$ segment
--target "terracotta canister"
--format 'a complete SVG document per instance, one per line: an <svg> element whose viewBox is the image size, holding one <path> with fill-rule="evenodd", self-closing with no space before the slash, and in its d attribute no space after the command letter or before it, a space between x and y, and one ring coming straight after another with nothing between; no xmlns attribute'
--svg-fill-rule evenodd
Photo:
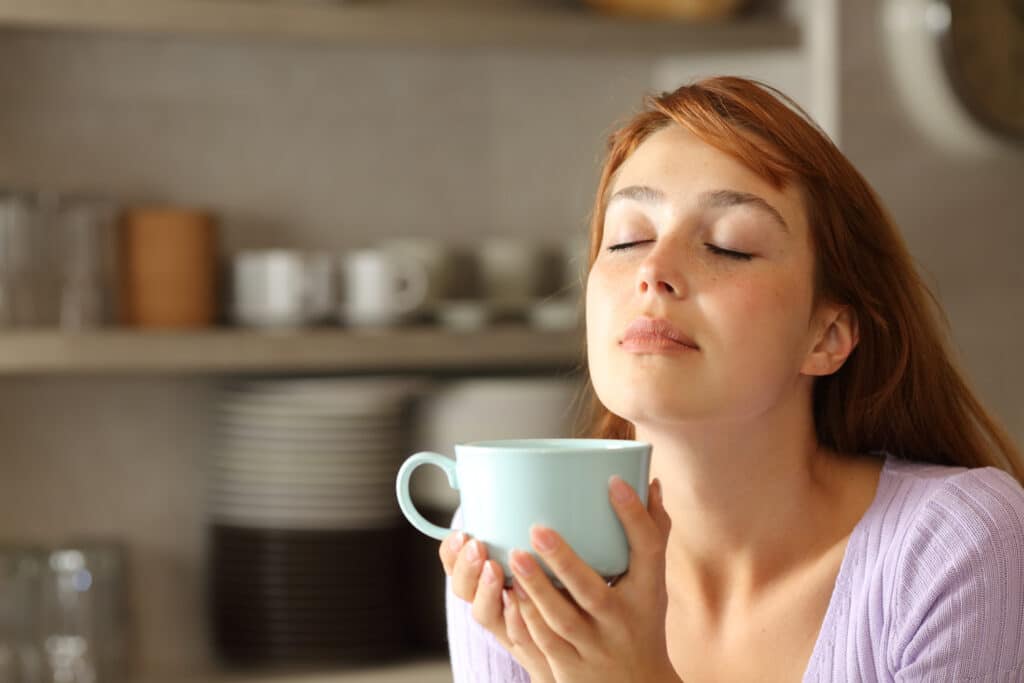
<svg viewBox="0 0 1024 683"><path fill-rule="evenodd" d="M178 207L151 206L129 208L124 213L120 227L122 319L126 325L150 328L183 328L208 326L215 322L217 315L217 299L218 241L216 220L212 214L202 210Z"/></svg>

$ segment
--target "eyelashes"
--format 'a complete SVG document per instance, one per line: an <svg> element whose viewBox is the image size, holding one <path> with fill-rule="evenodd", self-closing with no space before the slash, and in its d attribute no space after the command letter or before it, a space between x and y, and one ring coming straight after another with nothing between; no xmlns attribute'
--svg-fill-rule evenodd
<svg viewBox="0 0 1024 683"><path fill-rule="evenodd" d="M748 261L752 259L754 255L721 248L709 243L705 243L705 245L711 253L735 260ZM606 249L610 252L618 252L627 250L640 245L651 243L654 240L641 240L637 241L627 242L610 246Z"/></svg>
<svg viewBox="0 0 1024 683"><path fill-rule="evenodd" d="M639 245L649 243L654 240L640 240L642 241L637 241L622 243L615 245L609 246L608 251L612 252L619 251L623 251Z"/></svg>
<svg viewBox="0 0 1024 683"><path fill-rule="evenodd" d="M707 248L713 253L736 260L749 261L754 257L750 254L724 249L718 247L712 244L706 244Z"/></svg>

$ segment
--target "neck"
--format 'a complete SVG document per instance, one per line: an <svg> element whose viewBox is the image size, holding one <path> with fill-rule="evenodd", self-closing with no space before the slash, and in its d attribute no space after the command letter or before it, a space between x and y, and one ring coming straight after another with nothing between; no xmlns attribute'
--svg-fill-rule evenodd
<svg viewBox="0 0 1024 683"><path fill-rule="evenodd" d="M818 446L812 423L773 416L761 420L710 424L677 423L669 426L637 425L637 438L653 444L651 476L661 479L665 506L673 521L667 552L667 567L678 587L691 593L696 590L709 604L753 600L753 596L802 564L815 561L851 528L849 510L857 520L864 509L855 512L844 492L841 467L845 459Z"/></svg>

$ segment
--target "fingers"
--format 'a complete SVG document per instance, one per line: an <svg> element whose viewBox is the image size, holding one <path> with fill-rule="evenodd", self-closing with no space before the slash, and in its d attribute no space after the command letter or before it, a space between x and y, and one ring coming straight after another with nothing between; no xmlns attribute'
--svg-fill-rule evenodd
<svg viewBox="0 0 1024 683"><path fill-rule="evenodd" d="M655 582L664 581L664 554L667 541L667 526L663 529L656 520L667 521L667 514L660 516L664 509L661 503L660 482L656 480L651 488L648 507L645 507L633 488L619 477L613 475L609 480L610 499L615 511L623 525L630 548L629 574L647 586L653 586ZM648 510L652 506L659 512L654 516Z"/></svg>
<svg viewBox="0 0 1024 683"><path fill-rule="evenodd" d="M517 578L513 581L513 595L510 596L516 610L524 623L530 639L545 656L553 660L567 661L580 658L580 654L574 645L561 636L549 624L535 602Z"/></svg>
<svg viewBox="0 0 1024 683"><path fill-rule="evenodd" d="M443 566L446 575L451 576L453 572L454 567L458 554L468 537L463 531L456 531L449 535L439 546L439 556Z"/></svg>
<svg viewBox="0 0 1024 683"><path fill-rule="evenodd" d="M599 617L607 607L610 588L604 580L573 551L569 544L556 532L540 525L534 525L530 530L531 543L540 556L570 593L575 601L586 613Z"/></svg>
<svg viewBox="0 0 1024 683"><path fill-rule="evenodd" d="M539 650L531 637L521 614L518 601L512 594L510 590L502 590L503 615L507 636L512 645L527 650L532 648Z"/></svg>
<svg viewBox="0 0 1024 683"><path fill-rule="evenodd" d="M469 539L460 550L452 571L451 582L453 593L460 598L468 602L473 602L483 567L487 557L486 547L479 539Z"/></svg>
<svg viewBox="0 0 1024 683"><path fill-rule="evenodd" d="M563 640L571 643L575 650L580 649L581 644L590 642L592 629L588 618L564 595L554 586L539 564L529 553L519 550L513 550L509 553L510 563L515 579L515 584L521 588L516 592L522 603L522 613L531 633L538 645L546 654L554 655L549 649L562 649L557 641ZM532 627L528 614L534 614L544 625L544 629L558 635L557 640L552 638L545 632L539 635ZM524 601L524 595L530 599Z"/></svg>
<svg viewBox="0 0 1024 683"><path fill-rule="evenodd" d="M541 650L533 639L521 613L520 600L516 597L513 589L502 590L503 610L503 616L505 624L505 631L509 640L510 650L518 661L529 671L531 683L545 683L554 679L546 656Z"/></svg>
<svg viewBox="0 0 1024 683"><path fill-rule="evenodd" d="M502 597L504 581L503 572L499 563L493 560L488 560L484 564L472 603L471 614L478 623L493 634L507 650L511 644L506 633L504 610Z"/></svg>

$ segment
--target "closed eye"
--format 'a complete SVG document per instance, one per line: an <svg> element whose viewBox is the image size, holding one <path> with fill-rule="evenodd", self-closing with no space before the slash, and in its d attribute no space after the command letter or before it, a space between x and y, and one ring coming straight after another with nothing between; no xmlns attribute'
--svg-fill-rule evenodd
<svg viewBox="0 0 1024 683"><path fill-rule="evenodd" d="M752 259L753 255L721 248L709 243L704 244L712 253L738 260L748 261Z"/></svg>
<svg viewBox="0 0 1024 683"><path fill-rule="evenodd" d="M736 260L748 261L752 259L754 255L721 248L713 244L707 243L705 245L712 253ZM636 246L653 242L655 240L640 240L636 241L622 243L608 247L608 251L613 252L626 250Z"/></svg>
<svg viewBox="0 0 1024 683"><path fill-rule="evenodd" d="M609 246L608 251L612 252L626 250L639 245L653 242L655 240L639 240L637 241L627 242Z"/></svg>

